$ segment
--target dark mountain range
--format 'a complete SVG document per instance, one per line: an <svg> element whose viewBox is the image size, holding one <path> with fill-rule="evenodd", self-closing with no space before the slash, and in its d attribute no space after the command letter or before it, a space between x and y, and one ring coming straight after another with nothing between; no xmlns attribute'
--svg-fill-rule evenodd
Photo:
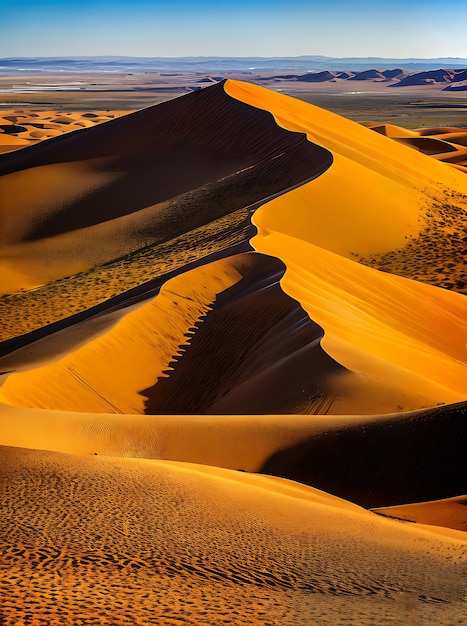
<svg viewBox="0 0 467 626"><path fill-rule="evenodd" d="M89 71L130 72L191 71L209 72L214 71L235 71L239 72L284 70L297 71L346 70L360 72L376 68L383 70L401 66L410 71L423 70L433 70L439 68L467 68L467 58L395 59L374 57L362 58L337 58L322 56L278 57L269 58L263 57L185 57L173 58L157 57L91 56L89 57L20 57L0 59L0 72L21 71Z"/></svg>

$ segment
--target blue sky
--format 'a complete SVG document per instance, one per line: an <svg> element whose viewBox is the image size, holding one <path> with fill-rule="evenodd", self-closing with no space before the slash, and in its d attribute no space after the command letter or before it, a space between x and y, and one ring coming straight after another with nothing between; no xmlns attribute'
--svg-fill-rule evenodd
<svg viewBox="0 0 467 626"><path fill-rule="evenodd" d="M288 0L247 2L243 0L233 1L145 0L120 1L90 0L0 0L0 57L17 56L102 55L155 56L294 56L312 54L331 56L435 57L452 56L467 57L467 0L449 0L435 2L431 0L375 0L339 0L335 2Z"/></svg>

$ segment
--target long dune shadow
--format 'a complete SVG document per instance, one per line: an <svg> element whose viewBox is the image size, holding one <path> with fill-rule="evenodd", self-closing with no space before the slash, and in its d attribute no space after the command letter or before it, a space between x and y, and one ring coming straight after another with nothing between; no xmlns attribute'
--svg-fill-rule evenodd
<svg viewBox="0 0 467 626"><path fill-rule="evenodd" d="M261 469L261 473L278 476L304 483L369 508L441 499L467 493L467 478L465 461L467 402L417 412L416 414L397 417L393 420L351 427L317 436L272 455Z"/></svg>

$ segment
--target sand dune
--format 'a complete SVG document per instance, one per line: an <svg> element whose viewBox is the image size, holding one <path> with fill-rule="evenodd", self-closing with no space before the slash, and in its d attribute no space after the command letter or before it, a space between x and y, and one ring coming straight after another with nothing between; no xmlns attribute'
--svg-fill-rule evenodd
<svg viewBox="0 0 467 626"><path fill-rule="evenodd" d="M424 71L410 71L400 68L382 70L375 68L362 71L331 71L327 70L308 72L304 74L277 74L270 76L255 76L256 81L284 81L292 83L301 82L313 83L355 81L370 83L384 83L384 86L397 87L409 87L418 86L437 87L446 90L452 90L461 89L466 80L467 70L459 68L455 69L440 69Z"/></svg>
<svg viewBox="0 0 467 626"><path fill-rule="evenodd" d="M433 70L418 72L405 77L401 79L397 86L423 85L424 84L449 83L456 79L456 75L462 72L462 70L458 71L439 69L437 70Z"/></svg>
<svg viewBox="0 0 467 626"><path fill-rule="evenodd" d="M3 529L8 540L3 549L3 560L8 569L9 593L4 604L5 624L16 624L27 612L50 623L84 619L85 623L144 624L157 619L159 623L215 624L226 623L244 624L299 623L343 624L358 605L359 624L373 624L376 617L398 623L409 613L420 622L448 624L459 615L464 594L462 572L464 565L462 533L447 530L442 535L394 522L322 493L285 481L200 466L144 461L72 456L13 448L2 449L2 472L8 472L10 489L4 497Z"/></svg>
<svg viewBox="0 0 467 626"><path fill-rule="evenodd" d="M445 87L444 87L443 91L467 91L467 80L463 80L458 82L457 81L450 84Z"/></svg>
<svg viewBox="0 0 467 626"><path fill-rule="evenodd" d="M230 469L257 472L296 480L367 507L399 505L417 500L432 500L454 496L466 490L465 478L461 470L465 449L465 425L466 403L402 414L339 416L273 415L248 416L236 415L167 415L149 416L50 411L3 405L0 412L1 444L19 447L37 448L74 454L170 460L202 464ZM416 520L422 523L434 523L426 516Z"/></svg>
<svg viewBox="0 0 467 626"><path fill-rule="evenodd" d="M329 415L314 416L312 420L306 415L135 415L68 412L0 405L1 444L9 446L32 448L82 455L96 454L100 456L125 457L182 461L258 473L272 456L285 449L332 432L338 432L350 427L364 427L368 424L387 422L402 423L400 415L369 416ZM282 469L275 474L281 476Z"/></svg>
<svg viewBox="0 0 467 626"><path fill-rule="evenodd" d="M449 164L463 171L467 164L467 130L460 128L445 127L439 128L424 128L412 130L408 130L394 125L388 124L382 125L369 122L364 125L379 133L392 138L399 142L416 149L423 153Z"/></svg>
<svg viewBox="0 0 467 626"><path fill-rule="evenodd" d="M395 276L376 271L302 241L260 228L259 234L252 242L260 252L279 255L288 267L282 282L284 291L300 302L311 318L323 328L325 333L321 344L325 351L346 368L372 378L387 380L400 387L415 390L429 398L438 395L439 401L452 402L464 399L466 378L465 327L466 304L463 296ZM255 220L259 225L264 216L260 211Z"/></svg>
<svg viewBox="0 0 467 626"><path fill-rule="evenodd" d="M3 115L1 143L16 140L37 143L0 156L3 290L0 305L4 340L0 345L0 439L5 492L2 517L7 594L4 623L163 624L333 624L455 624L463 614L465 562L464 476L466 391L466 278L462 244L466 228L467 180L463 171L466 148L462 128L402 131L393 125L367 124L367 128L323 110L254 85L228 80L158 106L105 122L103 115L50 113L47 119L26 111ZM397 80L382 73L378 80Z"/></svg>
<svg viewBox="0 0 467 626"><path fill-rule="evenodd" d="M262 225L259 211L255 215L255 225L260 228L279 231L379 269L439 286L461 291L465 290L466 280L464 265L459 252L466 223L467 198L465 177L459 172L407 148L369 131L350 121L308 104L295 101L292 108L287 97L255 86L229 81L225 87L231 95L260 108L267 108L272 111L278 124L291 130L307 133L309 140L328 149L333 155L333 164L321 177L267 204L267 218ZM454 264L446 276L444 268L449 262ZM290 218L291 206L294 218Z"/></svg>
<svg viewBox="0 0 467 626"><path fill-rule="evenodd" d="M296 254L308 259L298 275L292 260L282 281L289 298L278 285L284 270L278 261L253 253L235 256L194 269L166 282L157 298L123 318L113 329L55 362L10 375L0 390L1 401L26 407L111 413L290 413L371 414L415 409L463 399L466 367L463 363L463 300L461 296L387 276L375 274L373 296L379 304L378 308L359 283L359 272L372 278L374 271L331 254L326 269L324 251L302 250L303 242L295 242ZM337 302L343 312L347 300L357 327L349 330L345 318L335 319ZM387 308L378 301L393 290ZM451 324L440 331L440 321L449 315ZM396 310L393 303L404 296L405 304ZM406 309L416 305L417 313L408 317ZM15 367L11 359L1 366L8 370ZM321 322L326 334L306 316ZM343 287L336 289L336 276L341 276ZM303 289L303 277L313 288ZM319 278L308 268L319 268ZM423 360L418 359L421 350L426 354ZM282 253L276 245L274 254Z"/></svg>
<svg viewBox="0 0 467 626"><path fill-rule="evenodd" d="M10 152L33 144L48 138L83 128L89 127L113 119L127 113L123 111L102 111L91 113L73 113L54 111L35 111L16 109L3 111L0 120L0 152Z"/></svg>
<svg viewBox="0 0 467 626"><path fill-rule="evenodd" d="M370 70L362 71L349 78L349 80L355 81L364 80L378 80L383 81L388 78L384 73L379 71L375 69Z"/></svg>
<svg viewBox="0 0 467 626"><path fill-rule="evenodd" d="M460 403L385 420L349 424L345 427L310 437L271 456L262 468L261 472L295 480L311 485L370 508L402 504L446 498L464 493L466 488L465 474L462 470L466 443L465 432L466 404Z"/></svg>
<svg viewBox="0 0 467 626"><path fill-rule="evenodd" d="M392 518L425 524L451 528L463 531L467 531L467 496L458 496L460 497L451 498L429 502L424 502L393 507L388 507L373 509L377 513Z"/></svg>
<svg viewBox="0 0 467 626"><path fill-rule="evenodd" d="M301 136L278 130L270 116L229 98L220 84L176 100L78 133L70 133L0 159L0 169L2 173L1 192L11 199L4 216L3 244L14 245L47 239L49 252L70 232L98 226L96 231L79 232L79 236L116 238L124 236L130 242L119 251L112 249L112 258L153 242L167 240L316 175L330 165L330 155L321 148L315 148ZM217 193L226 194L234 183L240 199L235 207L208 206L202 215L177 205L167 206L169 200L202 188L218 181L225 181ZM110 260L106 254L88 244L83 253L89 264ZM139 216L138 230L130 218L138 211L149 209L149 217ZM275 180L278 168L289 170L290 176ZM57 176L63 181L60 187L45 182ZM20 210L25 219L18 223L11 215ZM256 184L253 191L249 181L254 174ZM25 190L12 195L12 188ZM261 143L256 140L257 133L263 137ZM122 227L118 218L126 218ZM158 184L153 186L156 171Z"/></svg>

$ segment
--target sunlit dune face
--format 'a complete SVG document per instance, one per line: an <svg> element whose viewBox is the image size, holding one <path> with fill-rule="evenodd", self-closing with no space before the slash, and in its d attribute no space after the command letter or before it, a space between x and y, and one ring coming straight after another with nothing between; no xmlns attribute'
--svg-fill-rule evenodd
<svg viewBox="0 0 467 626"><path fill-rule="evenodd" d="M306 132L309 139L333 152L333 167L318 179L269 204L266 230L276 230L309 242L378 269L463 293L466 289L467 277L462 256L462 242L467 223L467 203L466 182L458 170L441 166L432 159L427 159L377 136L381 134L407 141L424 140L418 135L429 131L411 131L391 125L375 126L378 133L372 134L352 122L334 114L298 101L292 110L287 104L287 97L269 91L265 96L260 88L228 81L226 88L229 93L255 106L271 108L279 125L292 130ZM433 129L431 140L439 142L447 129ZM256 226L263 226L260 211L255 216ZM295 207L294 219L290 219L289 207ZM458 149L453 147L452 155L458 154Z"/></svg>

